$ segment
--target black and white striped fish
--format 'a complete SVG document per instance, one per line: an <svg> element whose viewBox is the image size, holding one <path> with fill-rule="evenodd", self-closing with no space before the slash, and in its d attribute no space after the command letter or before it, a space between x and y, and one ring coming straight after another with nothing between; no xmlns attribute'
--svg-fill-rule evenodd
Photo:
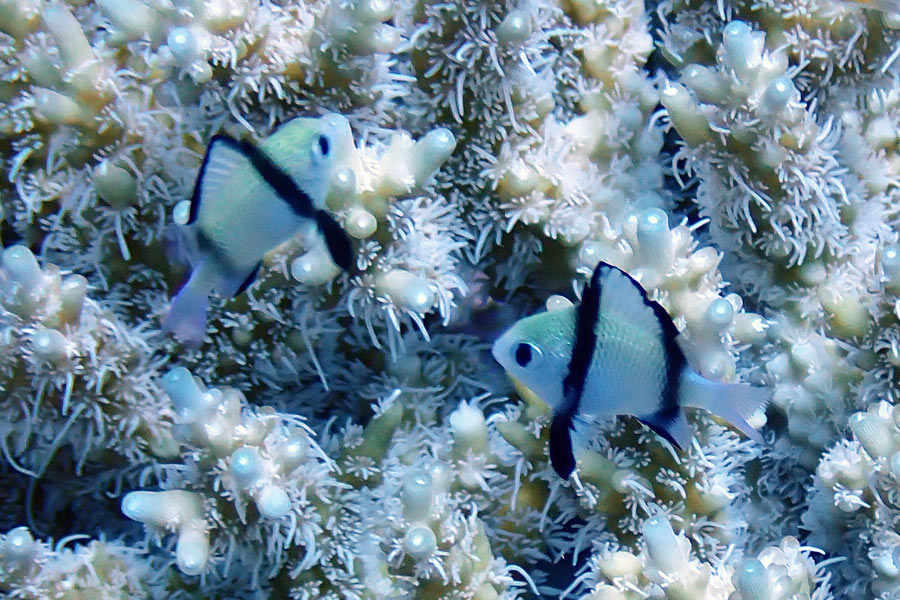
<svg viewBox="0 0 900 600"><path fill-rule="evenodd" d="M353 251L348 236L324 207L333 172L354 146L349 122L339 114L328 114L320 118L297 118L285 123L259 145L222 135L213 136L203 160L192 197L187 225L181 228L180 239L192 268L190 279L174 299L162 328L173 333L184 342L200 342L205 335L209 291L214 290L227 297L238 295L253 282L266 253L293 236L302 228L316 229L322 234L334 263L346 271L351 266Z"/></svg>
<svg viewBox="0 0 900 600"><path fill-rule="evenodd" d="M561 477L568 478L575 468L571 434L577 417L633 415L681 450L689 444L692 433L683 411L684 407L703 408L724 419L751 438L761 442L761 436L746 420L768 402L768 391L745 384L720 383L706 379L690 367L676 340L678 331L665 309L649 298L640 284L622 270L601 261L584 290L580 305L532 315L517 322L493 344L492 353L511 378L547 402L553 412L550 436L550 455L552 466Z"/></svg>

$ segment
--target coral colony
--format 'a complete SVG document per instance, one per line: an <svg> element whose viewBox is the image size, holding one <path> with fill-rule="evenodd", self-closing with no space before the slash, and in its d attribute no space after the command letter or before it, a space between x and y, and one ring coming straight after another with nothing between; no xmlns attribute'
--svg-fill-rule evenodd
<svg viewBox="0 0 900 600"><path fill-rule="evenodd" d="M889 0L453 0L445 2L369 0L0 0L0 481L0 596L18 599L394 599L755 600L900 599L900 75L900 5ZM746 418L764 442L748 438L708 411L687 412L688 442L679 450L632 416L573 417L574 473L560 478L550 462L552 407L521 381L512 382L490 354L493 342L523 316L581 306L583 287L601 261L624 270L671 319L687 365L705 379L765 390L769 405ZM223 193L212 194L196 246L231 278L210 294L208 315L183 340L163 328L175 297L198 263L182 244L198 212L191 202L212 139L228 139L237 163L209 163ZM351 132L337 153L331 140L275 145L291 119L327 117ZM264 254L255 277L235 276L237 260L257 265L244 246ZM353 248L346 271L334 244L342 239ZM332 156L327 166L305 168L311 152ZM328 229L296 226L313 216Z"/></svg>

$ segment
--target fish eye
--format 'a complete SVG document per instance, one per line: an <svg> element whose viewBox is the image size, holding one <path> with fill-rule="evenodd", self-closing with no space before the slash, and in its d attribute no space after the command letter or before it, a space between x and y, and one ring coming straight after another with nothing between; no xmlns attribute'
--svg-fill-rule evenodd
<svg viewBox="0 0 900 600"><path fill-rule="evenodd" d="M330 144L327 136L323 135L320 135L317 140L319 152L324 157L328 155L330 148Z"/></svg>
<svg viewBox="0 0 900 600"><path fill-rule="evenodd" d="M532 364L541 354L540 350L532 344L525 342L521 342L516 345L514 356L516 363L521 367L525 368Z"/></svg>

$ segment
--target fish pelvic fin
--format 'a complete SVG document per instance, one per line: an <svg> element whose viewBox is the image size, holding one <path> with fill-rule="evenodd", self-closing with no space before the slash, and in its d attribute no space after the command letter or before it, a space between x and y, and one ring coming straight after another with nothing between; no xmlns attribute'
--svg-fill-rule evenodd
<svg viewBox="0 0 900 600"><path fill-rule="evenodd" d="M575 459L573 450L572 437L573 420L570 414L554 414L550 428L549 451L551 464L555 472L563 479L568 479L575 468Z"/></svg>
<svg viewBox="0 0 900 600"><path fill-rule="evenodd" d="M195 269L187 283L173 299L168 312L161 322L163 331L173 333L178 340L189 345L199 345L206 336L206 317L209 303L208 296L209 290L198 274L199 269Z"/></svg>
<svg viewBox="0 0 900 600"><path fill-rule="evenodd" d="M681 395L686 406L704 409L726 421L731 425L758 443L765 444L761 434L748 423L750 417L765 407L772 398L768 388L757 387L744 383L725 383L708 380L694 372L686 371L681 384Z"/></svg>
<svg viewBox="0 0 900 600"><path fill-rule="evenodd" d="M186 266L195 267L199 264L200 259L199 240L195 226L171 224L165 227L163 234L163 243L167 258L171 260Z"/></svg>
<svg viewBox="0 0 900 600"><path fill-rule="evenodd" d="M332 259L338 267L345 271L351 270L354 256L354 250L348 235L331 214L321 209L315 212L315 219L318 227L322 234Z"/></svg>
<svg viewBox="0 0 900 600"><path fill-rule="evenodd" d="M666 440L679 450L683 450L689 446L693 434L683 411L679 407L675 412L667 414L660 412L645 416L637 417L641 422L646 425L659 436Z"/></svg>

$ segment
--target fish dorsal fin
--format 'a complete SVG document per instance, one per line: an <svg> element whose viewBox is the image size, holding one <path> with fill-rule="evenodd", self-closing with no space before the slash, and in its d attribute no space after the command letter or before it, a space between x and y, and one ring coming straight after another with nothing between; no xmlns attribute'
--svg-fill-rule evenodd
<svg viewBox="0 0 900 600"><path fill-rule="evenodd" d="M202 163L192 196L188 224L195 222L199 214L200 207L205 198L213 198L220 197L235 186L236 176L240 176L240 172L251 173L255 170L251 161L242 150L242 143L224 134L218 134L213 137L208 147Z"/></svg>
<svg viewBox="0 0 900 600"><path fill-rule="evenodd" d="M668 313L659 303L650 299L642 286L631 276L617 267L601 262L597 266L590 282L586 287L583 296L590 294L599 296L599 313L609 318L626 322L668 341L674 341L679 333Z"/></svg>

